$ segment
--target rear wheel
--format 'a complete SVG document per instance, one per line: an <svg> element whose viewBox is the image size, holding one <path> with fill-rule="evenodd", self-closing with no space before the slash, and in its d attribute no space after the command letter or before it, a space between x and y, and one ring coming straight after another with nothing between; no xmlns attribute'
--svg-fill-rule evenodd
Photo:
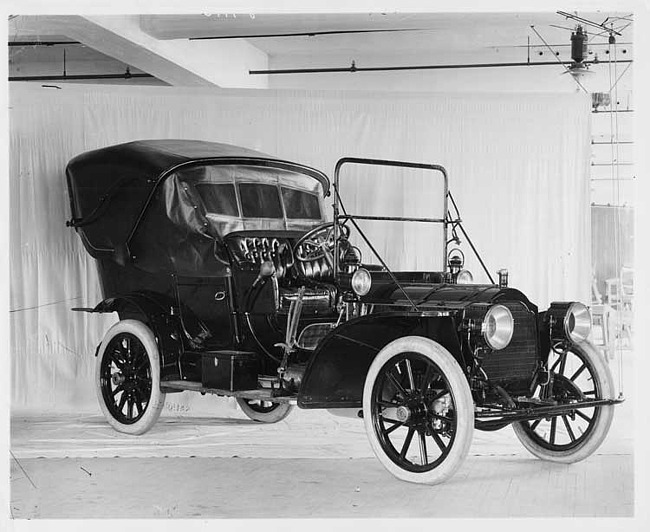
<svg viewBox="0 0 650 532"><path fill-rule="evenodd" d="M244 413L252 420L264 423L276 423L286 418L291 413L293 406L286 402L281 403L257 399L237 398L237 402Z"/></svg>
<svg viewBox="0 0 650 532"><path fill-rule="evenodd" d="M152 332L144 323L136 320L123 320L111 327L103 339L99 349L96 364L95 381L97 397L102 411L108 422L114 429L120 432L137 435L148 431L156 422L164 405L165 394L160 391L160 367L158 347Z"/></svg>
<svg viewBox="0 0 650 532"><path fill-rule="evenodd" d="M515 433L525 448L540 459L564 463L573 463L584 459L594 453L604 440L609 430L613 417L614 405L579 409L557 416L513 423ZM613 397L614 387L610 371L597 349L587 341L579 344L572 344L564 351L551 353L548 366L553 374L553 386L550 397L560 404L582 399L607 399Z"/></svg>
<svg viewBox="0 0 650 532"><path fill-rule="evenodd" d="M395 477L410 482L426 484L440 483L452 476L465 459L470 447L474 426L474 407L468 383L458 363L446 349L430 339L412 336L398 339L387 345L377 356L371 365L365 383L363 397L363 411L365 428L371 446L378 459Z"/></svg>

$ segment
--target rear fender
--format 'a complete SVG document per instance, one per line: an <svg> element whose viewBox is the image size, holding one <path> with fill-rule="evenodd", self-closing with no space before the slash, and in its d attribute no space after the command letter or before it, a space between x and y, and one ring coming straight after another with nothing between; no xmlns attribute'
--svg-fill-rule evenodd
<svg viewBox="0 0 650 532"><path fill-rule="evenodd" d="M305 371L298 396L298 406L302 408L361 408L364 382L371 363L384 346L397 338L414 335L432 339L447 349L457 360L464 371L466 364L462 358L461 349L453 316L432 316L412 315L406 314L369 315L351 320L333 330L323 341L311 359Z"/></svg>
<svg viewBox="0 0 650 532"><path fill-rule="evenodd" d="M179 359L183 352L183 330L179 318L171 313L171 309L174 305L174 300L161 294L136 292L120 296L108 298L100 302L91 312L102 313L117 312L121 320L126 319L135 319L143 322L151 328L159 348L161 371L161 379L165 380L179 376Z"/></svg>

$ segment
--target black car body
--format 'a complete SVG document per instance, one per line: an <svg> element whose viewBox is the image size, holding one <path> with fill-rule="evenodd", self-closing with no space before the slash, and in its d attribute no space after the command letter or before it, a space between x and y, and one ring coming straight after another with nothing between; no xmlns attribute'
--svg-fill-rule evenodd
<svg viewBox="0 0 650 532"><path fill-rule="evenodd" d="M348 158L340 160L335 169L333 221L326 222L324 198L331 194L329 178L320 171L246 149L203 141L160 140L133 142L81 154L67 166L73 226L97 263L104 299L88 312L117 312L120 318L98 347L96 382L100 405L109 422L118 430L140 435L156 422L166 394L185 390L235 396L245 413L257 421L274 422L284 418L293 406L357 412L363 418L374 453L395 476L411 482L437 483L451 476L467 454L473 429L496 430L512 424L523 445L542 459L575 462L593 453L606 436L613 414L614 390L609 371L599 352L587 341L590 319L587 309L577 302L558 302L541 312L523 293L507 286L507 273L501 272L498 284L468 284L461 251L447 247L461 235L473 249L447 187L447 172L438 165ZM416 169L432 173L443 185L444 214L436 218L359 216L343 210L338 177L343 164ZM443 268L438 271L391 271L358 224L362 221L438 223L444 233ZM355 237L374 252L378 264L362 263Z"/></svg>

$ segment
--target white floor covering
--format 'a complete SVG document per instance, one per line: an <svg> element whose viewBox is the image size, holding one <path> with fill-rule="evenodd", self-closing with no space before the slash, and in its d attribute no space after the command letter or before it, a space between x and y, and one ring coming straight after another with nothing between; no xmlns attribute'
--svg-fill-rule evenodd
<svg viewBox="0 0 650 532"><path fill-rule="evenodd" d="M373 457L361 420L336 417L324 411L294 410L286 420L274 425L262 425L248 420L235 406L232 400L213 397L214 417L179 417L166 412L149 433L133 438L112 430L99 414L55 415L13 414L11 429L11 503L13 518L90 518L129 517L174 518L418 517L628 517L634 514L633 402L627 401L617 409L609 436L596 454L583 462L569 466L546 463L532 457L521 445L509 427L497 432L475 432L468 459L455 476L443 486L425 487L398 482ZM631 351L625 351L625 396L630 397L633 369Z"/></svg>

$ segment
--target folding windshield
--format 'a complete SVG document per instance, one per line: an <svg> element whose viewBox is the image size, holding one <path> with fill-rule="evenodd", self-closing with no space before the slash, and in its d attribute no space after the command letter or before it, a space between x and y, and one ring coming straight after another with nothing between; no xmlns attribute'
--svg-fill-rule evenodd
<svg viewBox="0 0 650 532"><path fill-rule="evenodd" d="M194 166L180 170L177 175L190 194L199 199L210 221L218 227L221 234L244 229L308 229L324 221L323 196L321 185L317 180L307 175L278 168L243 165L215 165Z"/></svg>
<svg viewBox="0 0 650 532"><path fill-rule="evenodd" d="M351 229L350 242L361 251L363 263L384 266L396 271L445 271L446 245L447 178L444 168L434 165L400 162L347 158L339 161L335 175L335 185L340 194L337 200L339 219Z"/></svg>

